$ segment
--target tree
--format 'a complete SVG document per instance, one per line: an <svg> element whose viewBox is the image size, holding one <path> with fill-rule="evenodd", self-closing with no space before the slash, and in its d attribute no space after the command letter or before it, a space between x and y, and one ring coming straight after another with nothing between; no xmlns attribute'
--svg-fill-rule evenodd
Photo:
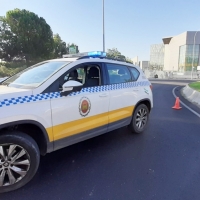
<svg viewBox="0 0 200 200"><path fill-rule="evenodd" d="M107 57L111 59L116 59L124 61L131 63L133 63L131 59L127 57L125 57L125 56L120 53L122 52L119 52L117 48L111 48L113 49L108 49L107 52Z"/></svg>
<svg viewBox="0 0 200 200"><path fill-rule="evenodd" d="M17 43L17 38L15 34L13 33L12 32L9 25L6 23L6 19L4 17L0 17L0 58L4 58L6 60L10 60L13 56L18 54L19 52L18 46Z"/></svg>
<svg viewBox="0 0 200 200"><path fill-rule="evenodd" d="M113 59L117 59L125 61L126 59L126 57L125 56L120 53L122 52L119 52L117 48L111 48L113 49L108 49L107 52L107 57Z"/></svg>
<svg viewBox="0 0 200 200"><path fill-rule="evenodd" d="M62 56L63 55L68 53L68 50L65 42L63 41L62 40L60 36L58 35L60 34L55 34L53 38L54 40L54 54L53 52L54 56L52 57L57 58L61 58Z"/></svg>
<svg viewBox="0 0 200 200"><path fill-rule="evenodd" d="M3 50L2 58L8 59L8 53L12 57L14 53L15 56L26 55L27 59L44 58L49 58L50 53L53 51L53 34L50 27L42 17L38 17L35 13L24 10L15 9L7 12L5 17L1 18L0 23L0 49ZM7 34L6 40L4 39L6 34Z"/></svg>
<svg viewBox="0 0 200 200"><path fill-rule="evenodd" d="M116 59L120 57L121 55L121 54L118 50L117 48L111 48L113 49L108 49L107 52L107 57L112 59Z"/></svg>
<svg viewBox="0 0 200 200"><path fill-rule="evenodd" d="M133 64L133 61L128 57L126 57L126 62Z"/></svg>

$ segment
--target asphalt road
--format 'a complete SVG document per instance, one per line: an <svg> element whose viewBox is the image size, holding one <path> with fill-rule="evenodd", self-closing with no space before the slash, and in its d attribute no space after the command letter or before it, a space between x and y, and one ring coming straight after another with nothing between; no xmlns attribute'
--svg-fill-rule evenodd
<svg viewBox="0 0 200 200"><path fill-rule="evenodd" d="M158 81L153 84L154 102L154 108L151 113L147 130L142 135L135 135L129 132L127 128L123 128L55 152L41 158L41 164L38 172L32 181L24 187L16 191L4 194L0 194L0 199L7 200L84 200L170 200L200 200L200 119L184 107L178 111L171 108L175 104L175 99L172 94L172 90L175 86L184 84L188 81Z"/></svg>

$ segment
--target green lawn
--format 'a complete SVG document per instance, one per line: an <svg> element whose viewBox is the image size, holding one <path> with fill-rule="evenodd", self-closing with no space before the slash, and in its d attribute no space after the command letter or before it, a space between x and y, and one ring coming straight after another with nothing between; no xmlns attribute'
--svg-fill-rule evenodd
<svg viewBox="0 0 200 200"><path fill-rule="evenodd" d="M190 83L189 86L194 89L200 92L200 82L192 82L194 83Z"/></svg>

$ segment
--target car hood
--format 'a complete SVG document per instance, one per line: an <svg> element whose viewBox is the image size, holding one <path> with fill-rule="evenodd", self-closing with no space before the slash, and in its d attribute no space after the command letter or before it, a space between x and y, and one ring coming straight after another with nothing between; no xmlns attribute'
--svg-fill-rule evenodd
<svg viewBox="0 0 200 200"><path fill-rule="evenodd" d="M0 86L0 101L4 99L8 99L13 98L21 97L25 96L32 95L32 90L30 89L22 89L10 87L4 86Z"/></svg>
<svg viewBox="0 0 200 200"><path fill-rule="evenodd" d="M0 83L7 79L9 77L3 77L5 78L0 78Z"/></svg>

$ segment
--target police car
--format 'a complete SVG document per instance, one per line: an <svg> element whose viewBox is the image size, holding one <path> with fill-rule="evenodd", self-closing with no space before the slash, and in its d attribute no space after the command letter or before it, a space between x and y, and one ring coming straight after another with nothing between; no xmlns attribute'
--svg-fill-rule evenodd
<svg viewBox="0 0 200 200"><path fill-rule="evenodd" d="M107 59L105 52L95 51L96 52L83 53L63 56L64 58L45 61L28 68L21 72L5 80L0 86L0 192L7 192L21 187L31 180L38 168L40 160L40 156L76 143L122 127L127 126L135 133L142 133L146 127L149 118L149 114L153 106L151 84L140 68L125 62Z"/></svg>

